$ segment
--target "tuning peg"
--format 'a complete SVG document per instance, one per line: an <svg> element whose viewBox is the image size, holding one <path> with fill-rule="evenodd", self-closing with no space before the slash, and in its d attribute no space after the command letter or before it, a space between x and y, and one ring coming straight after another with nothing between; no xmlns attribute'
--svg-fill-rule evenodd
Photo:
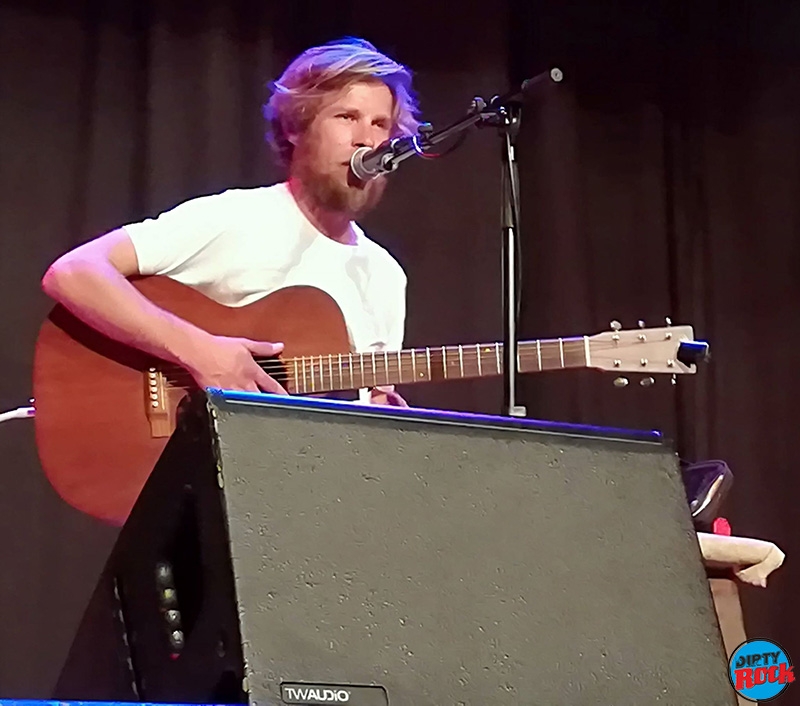
<svg viewBox="0 0 800 706"><path fill-rule="evenodd" d="M672 385L676 385L677 383L677 375L675 374L674 373L671 377L671 383Z"/></svg>
<svg viewBox="0 0 800 706"><path fill-rule="evenodd" d="M624 377L617 377L613 382L613 383L616 387L621 388L626 387L629 383L628 379Z"/></svg>
<svg viewBox="0 0 800 706"><path fill-rule="evenodd" d="M640 380L640 385L644 387L648 387L654 384L655 384L655 379L652 377L646 377Z"/></svg>
<svg viewBox="0 0 800 706"><path fill-rule="evenodd" d="M639 320L638 323L639 328L645 328L645 323L643 320Z"/></svg>
<svg viewBox="0 0 800 706"><path fill-rule="evenodd" d="M670 317L665 317L666 326L668 327L672 326L672 321Z"/></svg>
<svg viewBox="0 0 800 706"><path fill-rule="evenodd" d="M609 323L611 328L614 332L611 338L615 345L619 342L620 338L619 331L621 330L622 326L620 322L616 320L614 320Z"/></svg>

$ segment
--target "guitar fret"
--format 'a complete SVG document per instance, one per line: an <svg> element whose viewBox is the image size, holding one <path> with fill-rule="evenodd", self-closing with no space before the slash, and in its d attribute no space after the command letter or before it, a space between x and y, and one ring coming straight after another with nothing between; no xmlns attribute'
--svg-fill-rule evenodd
<svg viewBox="0 0 800 706"><path fill-rule="evenodd" d="M402 374L402 368L403 370L401 351L397 350L398 368L398 381L401 385L403 381Z"/></svg>
<svg viewBox="0 0 800 706"><path fill-rule="evenodd" d="M342 362L342 353L338 354L339 376L339 385L340 387L344 387L343 377Z"/></svg>
<svg viewBox="0 0 800 706"><path fill-rule="evenodd" d="M377 375L376 366L375 351L371 351L372 359L372 384L370 387L376 386L377 382Z"/></svg>
<svg viewBox="0 0 800 706"><path fill-rule="evenodd" d="M446 380L448 376L447 373L447 367L446 348L445 346L441 346L442 350L443 357L442 361L443 369L443 375Z"/></svg>
<svg viewBox="0 0 800 706"><path fill-rule="evenodd" d="M297 358L295 358L293 362L294 362L294 368L295 392L299 394L300 390L299 391L298 369Z"/></svg>
<svg viewBox="0 0 800 706"><path fill-rule="evenodd" d="M354 368L353 354L351 352L348 356L349 362L350 385L351 389L356 387L354 380L353 370Z"/></svg>
<svg viewBox="0 0 800 706"><path fill-rule="evenodd" d="M389 385L389 368L388 355L388 351L384 350L384 361L385 369L384 371L386 383L384 384Z"/></svg>
<svg viewBox="0 0 800 706"><path fill-rule="evenodd" d="M364 353L360 354L359 353L360 361L361 379L361 383L360 387L367 387L365 379L364 368Z"/></svg>
<svg viewBox="0 0 800 706"><path fill-rule="evenodd" d="M481 361L481 348L480 344L476 344L477 365L478 375L479 377L482 376Z"/></svg>
<svg viewBox="0 0 800 706"><path fill-rule="evenodd" d="M584 347L585 363L587 367L591 367L590 344L589 336L584 335Z"/></svg>
<svg viewBox="0 0 800 706"><path fill-rule="evenodd" d="M500 346L499 342L495 342L495 351L497 367L497 374L500 374L501 370L500 350Z"/></svg>
<svg viewBox="0 0 800 706"><path fill-rule="evenodd" d="M324 365L323 356L321 355L319 356L320 384L320 389L321 391L325 389L324 374Z"/></svg>
<svg viewBox="0 0 800 706"><path fill-rule="evenodd" d="M464 371L463 352L462 345L459 344L458 347L459 358L460 374L463 379L464 376Z"/></svg>
<svg viewBox="0 0 800 706"><path fill-rule="evenodd" d="M563 368L565 367L564 352L563 339L559 337L559 347L560 357L561 367Z"/></svg>
<svg viewBox="0 0 800 706"><path fill-rule="evenodd" d="M412 360L412 373L414 381L416 381L417 377L416 364L415 352L416 348L411 350Z"/></svg>
<svg viewBox="0 0 800 706"><path fill-rule="evenodd" d="M425 349L426 353L427 365L427 375L428 381L432 379L431 361L430 356L430 348L426 347Z"/></svg>
<svg viewBox="0 0 800 706"><path fill-rule="evenodd" d="M332 363L333 358L332 355L328 355L329 361L329 370L330 380L329 387L332 389L336 387L334 383L333 376L333 361Z"/></svg>
<svg viewBox="0 0 800 706"><path fill-rule="evenodd" d="M537 356L539 371L541 372L543 368L542 367L541 344L539 340L537 338L536 344L537 352Z"/></svg>

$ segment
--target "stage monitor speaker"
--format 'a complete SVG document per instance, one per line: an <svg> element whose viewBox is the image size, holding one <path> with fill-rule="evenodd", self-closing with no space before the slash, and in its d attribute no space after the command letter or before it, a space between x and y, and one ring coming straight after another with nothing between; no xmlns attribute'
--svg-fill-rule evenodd
<svg viewBox="0 0 800 706"><path fill-rule="evenodd" d="M335 704L358 706L517 706L521 705L708 706L735 704L717 621L675 453L655 434L442 412L370 407L350 403L249 394L207 393L183 405L178 425L119 537L72 646L54 698L196 703Z"/></svg>

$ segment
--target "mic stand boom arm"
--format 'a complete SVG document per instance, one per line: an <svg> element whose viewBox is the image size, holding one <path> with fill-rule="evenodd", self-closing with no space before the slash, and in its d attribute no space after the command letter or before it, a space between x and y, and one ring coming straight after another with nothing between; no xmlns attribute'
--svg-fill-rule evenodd
<svg viewBox="0 0 800 706"><path fill-rule="evenodd" d="M417 135L394 138L388 142L392 152L386 154L381 161L381 171L393 172L401 162L413 156L432 156L426 154L426 150L439 143L464 132L476 124L480 127L485 125L498 126L503 130L504 126L498 123L504 121L502 116L509 107L518 107L521 99L534 87L550 78L554 83L562 80L562 72L556 68L523 82L518 90L513 90L501 96L496 96L488 102L479 97L474 98L471 107L464 117L443 129L434 132L429 124L422 124Z"/></svg>
<svg viewBox="0 0 800 706"><path fill-rule="evenodd" d="M422 124L417 135L394 138L388 143L392 150L382 158L380 168L382 172L393 172L401 162L413 156L429 157L426 151L437 144L464 132L476 124L489 123L497 118L500 109L500 105L495 106L496 97L488 106L482 98L475 98L469 111L464 117L447 127L434 132L429 124Z"/></svg>

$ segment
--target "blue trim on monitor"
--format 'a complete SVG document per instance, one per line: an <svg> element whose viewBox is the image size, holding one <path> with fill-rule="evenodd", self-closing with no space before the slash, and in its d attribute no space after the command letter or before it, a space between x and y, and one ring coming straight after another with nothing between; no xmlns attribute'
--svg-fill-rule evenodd
<svg viewBox="0 0 800 706"><path fill-rule="evenodd" d="M454 425L465 425L498 429L516 429L534 432L598 438L612 438L661 444L665 441L658 430L647 431L539 420L433 409L391 407L361 404L355 402L311 397L291 396L213 389L207 389L210 399L229 404L245 404L276 408L292 408L313 411L332 411L360 416L426 421Z"/></svg>

